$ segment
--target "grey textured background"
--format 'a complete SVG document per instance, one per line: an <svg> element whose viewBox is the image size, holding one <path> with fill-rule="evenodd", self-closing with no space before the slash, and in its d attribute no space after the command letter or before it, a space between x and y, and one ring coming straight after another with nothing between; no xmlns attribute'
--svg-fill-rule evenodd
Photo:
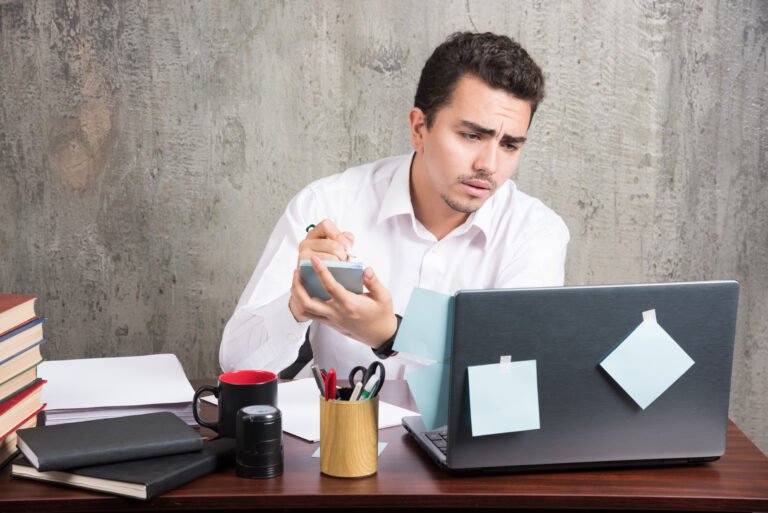
<svg viewBox="0 0 768 513"><path fill-rule="evenodd" d="M520 188L543 199L564 217L572 232L567 268L567 284L735 278L742 283L731 415L765 452L768 448L768 77L768 2L760 1L587 0L562 2L486 1L278 2L0 1L0 290L39 294L39 312L49 317L45 355L52 359L175 352L191 378L215 374L220 334L275 222L290 197L306 183L354 164L408 151L407 118L420 68L432 49L454 30L481 29L508 34L525 45L547 74L549 93L535 120L518 177Z"/></svg>

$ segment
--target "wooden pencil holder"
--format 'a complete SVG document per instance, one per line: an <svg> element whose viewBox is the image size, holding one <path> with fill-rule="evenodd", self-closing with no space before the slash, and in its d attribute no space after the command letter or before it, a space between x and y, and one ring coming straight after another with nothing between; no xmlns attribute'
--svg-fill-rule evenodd
<svg viewBox="0 0 768 513"><path fill-rule="evenodd" d="M334 477L353 478L370 476L377 472L378 456L378 397L357 401L327 400L320 396L320 469L322 473Z"/></svg>

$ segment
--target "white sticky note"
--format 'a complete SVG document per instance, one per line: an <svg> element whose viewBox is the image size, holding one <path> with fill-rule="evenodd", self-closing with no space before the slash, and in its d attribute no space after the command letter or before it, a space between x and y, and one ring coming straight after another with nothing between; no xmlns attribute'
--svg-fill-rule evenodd
<svg viewBox="0 0 768 513"><path fill-rule="evenodd" d="M537 377L536 360L513 362L504 360L500 363L468 367L471 423L473 436L480 436L540 429L540 422Z"/></svg>
<svg viewBox="0 0 768 513"><path fill-rule="evenodd" d="M694 363L690 357L680 346L656 321L655 309L643 313L643 320L631 334L599 364L643 410L651 404L676 382Z"/></svg>

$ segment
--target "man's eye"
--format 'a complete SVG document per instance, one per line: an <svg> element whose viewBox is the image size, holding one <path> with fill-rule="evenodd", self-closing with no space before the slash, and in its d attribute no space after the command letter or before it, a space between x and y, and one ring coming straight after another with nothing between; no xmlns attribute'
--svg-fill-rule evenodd
<svg viewBox="0 0 768 513"><path fill-rule="evenodd" d="M504 148L506 151L513 152L517 150L518 148L519 147L515 144L503 144Z"/></svg>
<svg viewBox="0 0 768 513"><path fill-rule="evenodd" d="M477 134L473 133L462 133L462 137L469 140L479 140L479 136Z"/></svg>

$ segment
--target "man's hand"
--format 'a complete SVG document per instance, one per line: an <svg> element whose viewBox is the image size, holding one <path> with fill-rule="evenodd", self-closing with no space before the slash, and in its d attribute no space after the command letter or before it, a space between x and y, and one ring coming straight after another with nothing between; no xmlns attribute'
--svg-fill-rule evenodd
<svg viewBox="0 0 768 513"><path fill-rule="evenodd" d="M376 348L389 339L397 331L397 321L393 310L390 292L379 281L372 268L365 268L362 281L369 292L361 294L356 294L348 291L336 281L330 272L317 256L312 256L311 261L317 275L331 299L325 301L310 297L302 285L299 270L294 270L294 275L289 306L295 318L300 321L315 320L332 327L344 335Z"/></svg>
<svg viewBox="0 0 768 513"><path fill-rule="evenodd" d="M354 241L354 236L349 232L341 232L332 221L325 219L309 230L306 237L299 245L299 252L298 261L309 260L314 256L322 260L347 261L349 256L348 252ZM289 301L289 307L292 314L298 322L304 322L312 319L305 315L302 308L297 305L296 296L296 278L294 278L291 290L291 297ZM307 295L299 278L299 287L303 293ZM294 274L298 274L298 268Z"/></svg>
<svg viewBox="0 0 768 513"><path fill-rule="evenodd" d="M349 252L354 242L354 236L349 232L341 232L332 221L325 219L309 231L306 237L299 245L299 260L309 260L312 256L316 256L322 260L330 260L347 261L349 256Z"/></svg>

